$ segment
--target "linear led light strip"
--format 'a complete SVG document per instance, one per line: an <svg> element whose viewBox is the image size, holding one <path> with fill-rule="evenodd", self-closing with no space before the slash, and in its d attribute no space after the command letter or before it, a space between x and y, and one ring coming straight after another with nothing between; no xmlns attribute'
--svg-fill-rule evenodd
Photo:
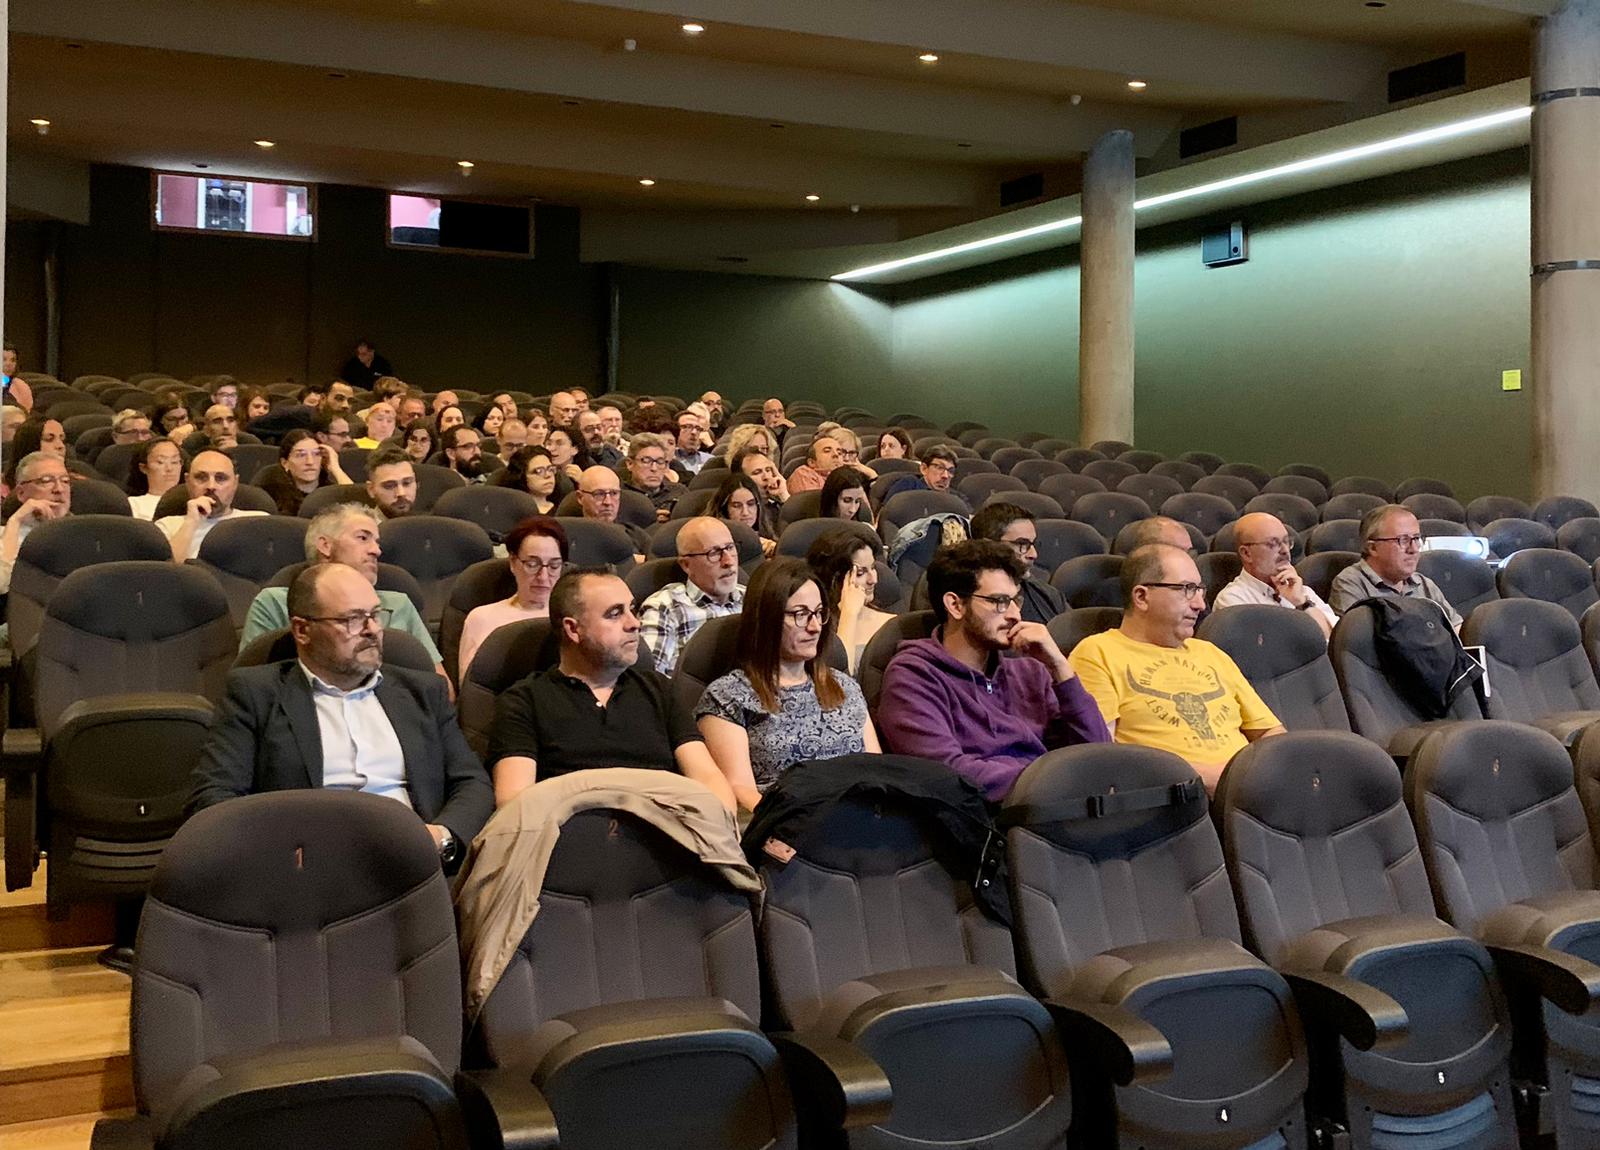
<svg viewBox="0 0 1600 1150"><path fill-rule="evenodd" d="M1383 154L1418 147L1512 123L1529 116L1533 108L1524 106L1272 167L1137 200L1134 205L1136 211L1289 176L1341 165ZM849 281L1073 228L1083 223L1080 215L929 252L854 269L831 276L833 281Z"/></svg>

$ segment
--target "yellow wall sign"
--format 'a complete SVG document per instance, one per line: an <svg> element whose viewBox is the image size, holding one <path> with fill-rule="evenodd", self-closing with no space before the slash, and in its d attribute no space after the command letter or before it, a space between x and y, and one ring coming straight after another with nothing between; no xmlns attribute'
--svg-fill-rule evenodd
<svg viewBox="0 0 1600 1150"><path fill-rule="evenodd" d="M1502 372L1502 390L1508 392L1522 390L1522 373L1520 369L1515 370L1506 370Z"/></svg>

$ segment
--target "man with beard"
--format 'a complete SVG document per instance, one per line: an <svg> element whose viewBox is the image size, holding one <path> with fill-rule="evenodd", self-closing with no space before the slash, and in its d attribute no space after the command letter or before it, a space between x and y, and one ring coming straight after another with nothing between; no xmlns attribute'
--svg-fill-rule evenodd
<svg viewBox="0 0 1600 1150"><path fill-rule="evenodd" d="M469 483L483 482L481 438L477 430L467 425L457 425L445 430L440 436L445 466L459 474Z"/></svg>
<svg viewBox="0 0 1600 1150"><path fill-rule="evenodd" d="M739 583L738 551L726 522L705 516L689 519L679 531L676 539L678 564L686 574L686 580L667 584L644 600L639 611L642 631L658 670L670 675L689 640L710 619L741 613L745 589Z"/></svg>
<svg viewBox="0 0 1600 1150"><path fill-rule="evenodd" d="M217 523L232 519L264 515L262 511L236 509L231 505L239 486L233 459L220 451L206 450L196 456L191 465L186 481L189 498L183 515L164 516L153 522L171 541L174 560L180 563L197 557L204 538Z"/></svg>
<svg viewBox="0 0 1600 1150"><path fill-rule="evenodd" d="M379 539L379 525L373 509L357 503L344 503L325 509L312 519L305 533L305 551L308 564L338 563L355 570L376 588L382 551ZM241 637L241 650L259 635L290 627L292 619L288 590L282 587L262 588L250 605ZM377 599L390 618L385 627L403 631L418 641L429 654L439 675L445 675L442 657L410 597L401 591L376 590Z"/></svg>
<svg viewBox="0 0 1600 1150"><path fill-rule="evenodd" d="M625 456L618 448L607 442L605 438L602 418L598 412L584 411L576 417L575 426L590 457L596 464L616 470L622 466Z"/></svg>
<svg viewBox="0 0 1600 1150"><path fill-rule="evenodd" d="M384 520L399 518L412 514L416 507L417 481L414 467L409 457L401 449L390 447L377 450L368 457L366 491Z"/></svg>
<svg viewBox="0 0 1600 1150"><path fill-rule="evenodd" d="M309 787L365 791L405 803L423 820L438 846L442 866L453 868L493 811L493 794L482 766L465 741L443 681L427 674L383 664L383 632L388 612L364 574L335 561L309 565L286 592L297 659L232 671L227 696L197 764L188 809L191 813L240 795Z"/></svg>
<svg viewBox="0 0 1600 1150"><path fill-rule="evenodd" d="M937 625L931 637L902 643L886 669L877 714L885 750L942 761L980 787L991 802L1004 799L1024 769L1047 751L1073 744L1110 741L1107 728L1091 696L1043 624L1022 620L1020 587L1028 569L1010 545L992 540L971 540L940 548L927 570L928 590Z"/></svg>
<svg viewBox="0 0 1600 1150"><path fill-rule="evenodd" d="M551 627L559 639L560 662L549 670L528 676L499 696L487 757L493 772L495 805L503 805L536 781L588 768L623 767L675 770L707 787L732 811L735 805L733 793L697 731L692 712L661 672L638 666L641 624L632 607L633 596L624 580L598 567L567 571L552 589L549 605Z"/></svg>

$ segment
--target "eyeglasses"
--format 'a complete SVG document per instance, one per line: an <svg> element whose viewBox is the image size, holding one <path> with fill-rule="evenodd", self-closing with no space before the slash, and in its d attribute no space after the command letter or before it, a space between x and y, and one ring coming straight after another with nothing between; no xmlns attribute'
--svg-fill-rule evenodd
<svg viewBox="0 0 1600 1150"><path fill-rule="evenodd" d="M1276 538L1253 542L1239 542L1237 546L1241 548L1248 547L1263 547L1276 550L1288 551L1292 549L1293 541L1287 537L1278 537Z"/></svg>
<svg viewBox="0 0 1600 1150"><path fill-rule="evenodd" d="M828 610L824 605L815 609L799 608L783 612L784 617L796 628L806 628L814 621L823 626L828 622L829 614Z"/></svg>
<svg viewBox="0 0 1600 1150"><path fill-rule="evenodd" d="M635 464L642 468L651 469L657 469L666 467L666 460L662 457L649 457L639 456L634 459Z"/></svg>
<svg viewBox="0 0 1600 1150"><path fill-rule="evenodd" d="M716 563L721 562L724 557L737 556L737 544L731 541L730 543L711 548L701 552L679 554L679 560L699 558Z"/></svg>
<svg viewBox="0 0 1600 1150"><path fill-rule="evenodd" d="M611 501L620 499L620 489L602 489L604 490L582 491L579 494L601 501Z"/></svg>
<svg viewBox="0 0 1600 1150"><path fill-rule="evenodd" d="M546 561L541 561L536 558L523 558L519 556L513 556L514 561L531 573L537 573L541 572L559 576L566 564L564 560L558 558Z"/></svg>
<svg viewBox="0 0 1600 1150"><path fill-rule="evenodd" d="M846 462L855 462L859 460L859 450L853 449L840 449L839 454L841 459Z"/></svg>
<svg viewBox="0 0 1600 1150"><path fill-rule="evenodd" d="M1424 536L1415 534L1407 534L1390 537L1373 537L1368 541L1376 543L1391 542L1397 544L1402 550L1409 550L1419 547L1424 540Z"/></svg>
<svg viewBox="0 0 1600 1150"><path fill-rule="evenodd" d="M999 595L972 595L967 598L984 602L999 612L1003 612L1012 607L1021 608L1024 601L1024 595L1020 593L1011 596Z"/></svg>
<svg viewBox="0 0 1600 1150"><path fill-rule="evenodd" d="M386 629L393 616L392 608L380 607L370 611L349 613L348 615L315 617L301 616L306 622L325 622L341 625L347 636L353 637L362 634L370 623L375 623L380 630Z"/></svg>
<svg viewBox="0 0 1600 1150"><path fill-rule="evenodd" d="M1183 598L1189 599L1205 592L1205 585L1201 583L1185 582L1152 582L1143 584L1139 586L1167 588L1179 591Z"/></svg>
<svg viewBox="0 0 1600 1150"><path fill-rule="evenodd" d="M934 472L945 474L953 474L956 469L954 465L942 460L936 460L931 462L924 464L925 469Z"/></svg>
<svg viewBox="0 0 1600 1150"><path fill-rule="evenodd" d="M542 465L544 466L531 467L527 469L527 474L540 478L547 478L554 474L555 469L553 465Z"/></svg>
<svg viewBox="0 0 1600 1150"><path fill-rule="evenodd" d="M1005 541L1020 554L1037 553L1037 538L1019 538Z"/></svg>
<svg viewBox="0 0 1600 1150"><path fill-rule="evenodd" d="M53 475L33 478L21 481L18 486L27 485L34 485L51 488L66 488L71 486L71 477L65 475L57 476Z"/></svg>

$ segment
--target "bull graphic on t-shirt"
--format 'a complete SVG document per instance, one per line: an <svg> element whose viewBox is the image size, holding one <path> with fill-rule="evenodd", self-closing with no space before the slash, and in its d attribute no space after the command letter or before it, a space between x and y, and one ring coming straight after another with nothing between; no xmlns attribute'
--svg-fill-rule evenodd
<svg viewBox="0 0 1600 1150"><path fill-rule="evenodd" d="M1228 691L1213 675L1214 688L1204 693L1188 692L1169 693L1145 687L1138 682L1129 670L1125 672L1129 686L1138 693L1171 703L1179 717L1203 740L1212 741L1217 737L1210 722L1207 704L1223 697Z"/></svg>

